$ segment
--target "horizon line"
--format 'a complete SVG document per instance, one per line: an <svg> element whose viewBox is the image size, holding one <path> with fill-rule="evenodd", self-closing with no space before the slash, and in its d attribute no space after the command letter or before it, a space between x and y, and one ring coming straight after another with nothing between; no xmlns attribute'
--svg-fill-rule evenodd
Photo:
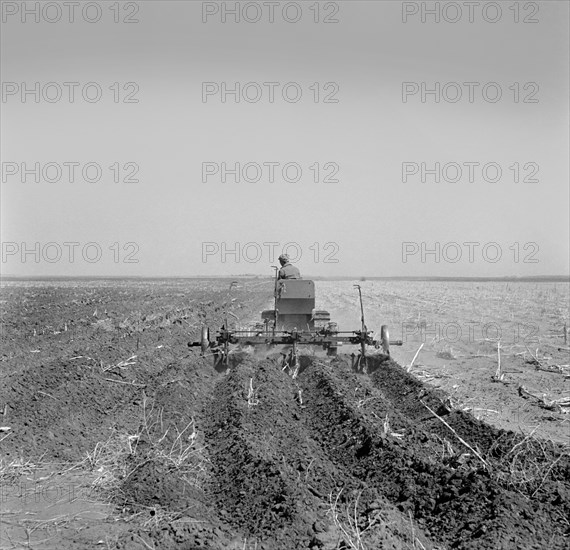
<svg viewBox="0 0 570 550"><path fill-rule="evenodd" d="M563 274L557 275L550 274L546 275L520 275L474 276L417 276L395 275L382 276L370 275L337 275L333 276L319 275L308 275L302 279L327 280L432 280L446 280L450 281L465 280L500 280L504 281L511 280L515 281L554 280L570 280L570 274ZM87 275L0 275L0 280L46 280L101 279L208 279L228 279L232 278L251 279L262 279L273 280L273 275L239 274L205 275Z"/></svg>

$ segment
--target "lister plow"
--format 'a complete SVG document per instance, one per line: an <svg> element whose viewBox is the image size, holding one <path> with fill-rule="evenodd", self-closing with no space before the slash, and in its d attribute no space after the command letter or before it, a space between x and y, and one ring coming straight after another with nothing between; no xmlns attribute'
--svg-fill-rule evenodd
<svg viewBox="0 0 570 550"><path fill-rule="evenodd" d="M212 335L208 327L202 327L200 341L190 342L189 346L200 347L203 355L213 355L215 366L227 364L231 352L250 347L257 352L265 351L269 354L278 347L282 349L283 368L289 368L295 377L299 369L299 351L301 347L310 348L315 351L324 350L328 356L337 355L339 347L350 346L359 346L358 354L351 353L354 368L367 371L367 349L372 347L389 357L391 345L402 345L402 341L390 340L387 326L382 324L379 339L375 339L372 331L367 329L364 318L364 310L360 285L353 285L358 289L361 315L361 330L347 331L339 331L336 323L330 321L330 314L326 311L315 309L314 281L298 279L275 280L274 299L274 308L262 312L262 321L247 329L230 329L226 316L225 324Z"/></svg>

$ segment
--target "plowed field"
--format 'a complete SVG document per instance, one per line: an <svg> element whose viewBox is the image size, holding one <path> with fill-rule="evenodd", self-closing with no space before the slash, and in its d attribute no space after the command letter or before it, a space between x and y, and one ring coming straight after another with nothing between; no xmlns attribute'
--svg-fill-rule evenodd
<svg viewBox="0 0 570 550"><path fill-rule="evenodd" d="M334 359L304 354L297 377L282 369L279 352L268 358L241 351L233 354L229 369L214 369L211 360L186 344L198 336L201 325L220 326L226 307L244 323L255 320L271 298L272 281L246 281L230 293L228 280L161 281L126 281L4 283L1 296L3 321L0 372L0 468L2 518L0 548L233 549L483 549L566 549L570 547L570 457L563 441L569 425L564 412L549 411L557 427L552 440L537 437L531 430L506 431L483 421L450 402L448 393L382 354L369 358L368 373L354 371L349 348ZM498 383L513 400L522 399L513 387ZM398 352L414 356L416 342ZM555 374L561 387L567 383L564 373Z"/></svg>

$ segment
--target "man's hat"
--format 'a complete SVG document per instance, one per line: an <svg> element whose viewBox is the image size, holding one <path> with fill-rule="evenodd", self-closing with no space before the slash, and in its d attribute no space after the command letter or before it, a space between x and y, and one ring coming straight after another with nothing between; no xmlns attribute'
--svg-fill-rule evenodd
<svg viewBox="0 0 570 550"><path fill-rule="evenodd" d="M279 261L283 261L288 262L289 260L289 255L287 254L281 254L278 259Z"/></svg>

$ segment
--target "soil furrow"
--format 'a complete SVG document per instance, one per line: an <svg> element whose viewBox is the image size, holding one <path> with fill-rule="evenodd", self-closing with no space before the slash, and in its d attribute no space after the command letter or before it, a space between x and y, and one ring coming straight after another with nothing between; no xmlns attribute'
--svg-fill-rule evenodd
<svg viewBox="0 0 570 550"><path fill-rule="evenodd" d="M318 503L315 497L301 482L301 475L309 466L311 454L301 434L294 429L297 404L293 401L293 382L271 361L257 362L247 358L219 382L215 389L210 419L206 431L206 438L215 477L211 490L219 506L221 516L247 537L254 537L265 543L266 548L280 548L287 540L291 548L306 548L315 534L311 532L311 527L318 519Z"/></svg>
<svg viewBox="0 0 570 550"><path fill-rule="evenodd" d="M357 511L359 530L368 528L367 539L373 541L371 547L402 549L401 539L408 535L409 521L390 506L374 487L369 487L363 476L357 474L340 461L332 460L328 451L312 437L308 419L309 407L305 407L303 394L299 395L300 386L273 361L256 362L250 359L234 368L216 387L211 417L206 436L215 478L212 491L224 518L247 536L260 538L269 548L281 549L298 548L313 548L334 549L344 540L348 545L348 538L333 520L331 503L336 500L337 512L342 515L341 523L346 523L345 512L358 502ZM416 526L416 535L424 541L426 549L432 546ZM255 390L247 401L251 386ZM338 438L343 439L342 431L337 431Z"/></svg>
<svg viewBox="0 0 570 550"><path fill-rule="evenodd" d="M442 463L437 456L426 459L422 441L430 440L430 431L423 426L417 429L411 438L405 434L401 439L384 433L378 422L374 423L357 408L353 396L355 391L348 363L338 360L333 367L317 363L303 373L300 380L306 399L308 413L306 417L313 437L317 439L335 463L341 463L358 477L376 488L383 496L403 510L410 510L431 536L452 548L476 549L539 548L567 548L564 526L559 522L559 513L538 502L531 502L518 493L504 488L476 461L470 460L465 464L454 467ZM389 387L375 394L376 407L389 391ZM398 411L397 399L392 398L389 405ZM391 376L403 376L395 370ZM529 543L530 532L533 536Z"/></svg>

